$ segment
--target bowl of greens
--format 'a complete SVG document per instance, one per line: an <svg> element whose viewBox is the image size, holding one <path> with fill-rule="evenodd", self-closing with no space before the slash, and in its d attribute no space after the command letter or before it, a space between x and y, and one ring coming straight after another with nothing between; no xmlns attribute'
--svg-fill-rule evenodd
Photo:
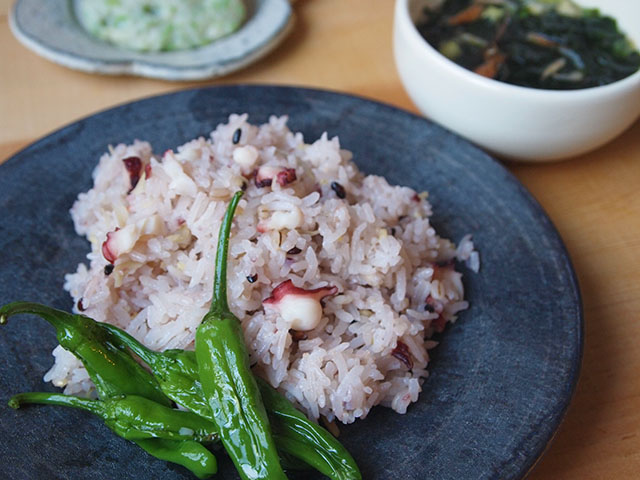
<svg viewBox="0 0 640 480"><path fill-rule="evenodd" d="M620 0L396 0L393 41L396 65L404 86L417 107L428 117L502 158L530 161L544 161L564 159L590 151L613 139L633 123L640 114L640 54L637 47L640 42L640 3Z"/></svg>

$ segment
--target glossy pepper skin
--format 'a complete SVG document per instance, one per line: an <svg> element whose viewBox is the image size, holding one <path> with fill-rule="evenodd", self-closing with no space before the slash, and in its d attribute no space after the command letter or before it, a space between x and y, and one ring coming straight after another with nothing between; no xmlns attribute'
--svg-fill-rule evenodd
<svg viewBox="0 0 640 480"><path fill-rule="evenodd" d="M332 480L361 480L361 474L353 458L341 443L325 429L310 420L293 406L288 400L262 379L255 377L271 424L274 440L283 464L288 469L302 468L297 460L315 468ZM128 347L149 366L166 395L180 405L206 418L212 418L202 390L198 375L198 368L194 351L170 350L162 352L152 351L125 332L113 325L104 324L122 343Z"/></svg>
<svg viewBox="0 0 640 480"><path fill-rule="evenodd" d="M35 314L46 320L56 328L57 336L62 346L78 357L83 363L96 387L99 397L103 400L115 395L130 394L142 396L162 406L167 406L172 403L163 393L154 377L135 361L126 350L125 346L100 323L81 315L75 315L35 303L25 302L14 302L0 308L0 324L5 324L10 316L22 313ZM155 438L132 440L150 454L160 459L177 463L192 471L199 478L208 478L217 472L217 462L215 456L196 441L190 440L177 441Z"/></svg>
<svg viewBox="0 0 640 480"><path fill-rule="evenodd" d="M200 479L207 479L214 475L217 471L217 461L210 451L199 442L191 440L175 441L157 438L136 441L136 443L148 453L162 460L182 465L189 470Z"/></svg>
<svg viewBox="0 0 640 480"><path fill-rule="evenodd" d="M64 394L44 392L31 392L14 395L9 401L9 406L16 409L25 404L44 404L64 406L82 409L101 417L107 426L123 438L134 441L143 439L160 438L167 440L195 440L201 442L210 442L217 439L217 428L213 423L205 420L193 413L177 410L163 406L145 398L133 395L124 395L101 400L92 400Z"/></svg>
<svg viewBox="0 0 640 480"><path fill-rule="evenodd" d="M239 320L230 311L227 302L226 281L228 244L233 215L243 192L238 191L230 202L219 233L212 304L209 311L196 331L195 348L199 378L205 398L218 427L221 441L243 479L248 480L261 479L278 480L287 479L280 463L267 416L256 381L250 369L250 364Z"/></svg>
<svg viewBox="0 0 640 480"><path fill-rule="evenodd" d="M256 377L264 403L268 406L270 418L274 418L278 421L272 421L274 439L280 450L304 461L328 477L335 480L361 480L362 477L358 467L353 458L346 449L330 432L310 421L298 410L293 406L289 400L274 389L265 381Z"/></svg>
<svg viewBox="0 0 640 480"><path fill-rule="evenodd" d="M188 351L177 349L171 349L160 352L151 350L145 346L129 334L113 325L103 324L121 343L125 345L147 365L157 380L162 391L174 402L203 417L212 420L213 416L204 395L198 374L198 367L194 351Z"/></svg>
<svg viewBox="0 0 640 480"><path fill-rule="evenodd" d="M27 302L13 302L0 308L0 324L5 323L10 316L23 313L36 314L51 324L56 330L57 338L61 346L80 359L86 368L101 398L106 398L124 393L138 395L167 406L171 405L171 401L163 393L153 375L143 369L119 343L117 339L107 330L101 328L99 323L83 315L76 315L35 303Z"/></svg>

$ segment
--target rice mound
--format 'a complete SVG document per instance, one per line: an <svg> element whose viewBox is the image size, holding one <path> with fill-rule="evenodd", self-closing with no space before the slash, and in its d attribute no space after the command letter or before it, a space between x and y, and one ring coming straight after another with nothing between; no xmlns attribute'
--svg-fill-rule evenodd
<svg viewBox="0 0 640 480"><path fill-rule="evenodd" d="M234 219L229 251L228 294L230 308L241 321L254 370L314 418L338 419L346 424L365 417L373 405L382 404L402 414L418 397L429 360L428 350L436 344L428 338L468 306L463 297L462 275L453 268L457 258L477 272L479 260L469 236L462 239L458 248L450 241L438 236L428 221L432 211L425 195L406 187L389 185L384 178L360 173L347 150L341 150L338 138L323 136L311 144L304 143L303 136L286 128L287 117L272 117L262 126L249 125L246 115L230 115L228 123L219 125L208 139L199 138L157 156L147 142L136 141L131 145L118 145L103 156L93 174L94 188L80 195L70 211L77 232L90 240L89 267L81 263L75 272L66 276L65 288L74 298L76 312L119 326L152 349L193 348L195 332L211 301L216 242L221 221L232 194L240 188L247 188ZM324 299L322 320L312 331L296 332L274 309L264 308L262 302L286 279L305 290L334 285L339 293ZM58 346L54 351L55 364L44 378L70 394L95 395L88 373L73 355ZM131 243L118 255L111 273L102 248L108 233L119 229L128 231ZM262 166L295 169L295 181L260 186L253 175ZM134 189L123 159L139 157L145 169Z"/></svg>

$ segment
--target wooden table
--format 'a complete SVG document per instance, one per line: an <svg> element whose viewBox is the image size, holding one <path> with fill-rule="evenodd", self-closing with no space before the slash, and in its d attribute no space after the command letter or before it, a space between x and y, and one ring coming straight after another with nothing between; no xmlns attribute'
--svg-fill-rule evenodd
<svg viewBox="0 0 640 480"><path fill-rule="evenodd" d="M521 180L546 209L566 243L579 278L585 308L586 340L582 373L575 397L555 440L530 476L531 480L554 479L640 479L640 345L640 320L640 194L640 120L618 138L604 147L575 159L553 164L507 164L508 168ZM10 0L0 1L0 163L33 140L78 118L132 99L194 86L224 83L273 83L330 88L365 96L418 112L404 91L396 72L391 49L392 0L301 0L296 3L297 25L285 44L260 62L221 80L184 84L125 77L102 77L71 71L48 62L24 48L11 35L7 22Z"/></svg>

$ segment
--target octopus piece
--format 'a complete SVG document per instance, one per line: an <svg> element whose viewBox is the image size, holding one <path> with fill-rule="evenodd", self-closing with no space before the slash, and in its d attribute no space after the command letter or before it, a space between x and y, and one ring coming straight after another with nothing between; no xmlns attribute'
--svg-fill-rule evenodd
<svg viewBox="0 0 640 480"><path fill-rule="evenodd" d="M295 286L290 279L278 285L273 291L272 295L262 302L265 307L276 311L283 319L289 323L290 329L297 331L306 331L313 330L319 323L322 318L323 312L323 308L321 302L325 297L332 296L338 293L338 288L334 286L327 286L310 290L306 290Z"/></svg>

